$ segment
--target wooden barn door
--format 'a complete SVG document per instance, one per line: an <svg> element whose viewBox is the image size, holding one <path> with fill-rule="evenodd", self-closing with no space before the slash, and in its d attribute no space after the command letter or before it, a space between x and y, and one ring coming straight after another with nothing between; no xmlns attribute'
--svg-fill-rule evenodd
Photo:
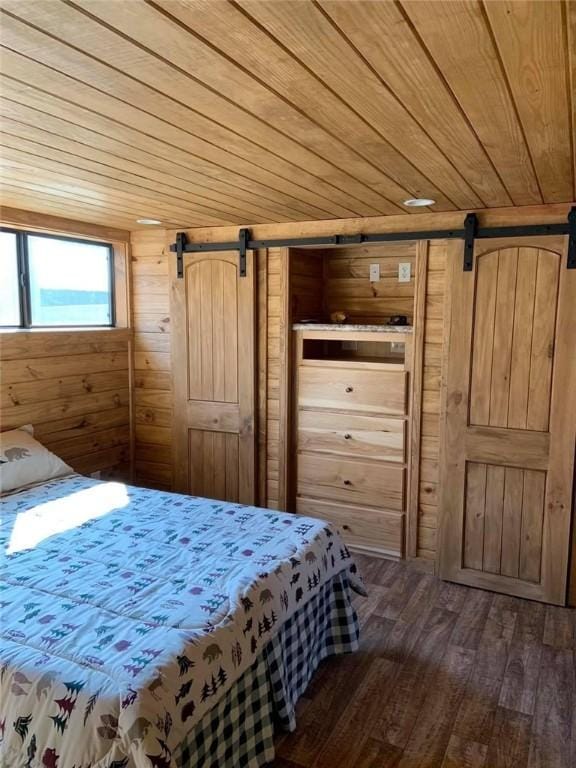
<svg viewBox="0 0 576 768"><path fill-rule="evenodd" d="M450 266L451 305L446 379L444 436L441 454L441 526L440 575L448 580L556 604L565 603L569 544L576 427L576 270L566 269L566 237L476 242L474 272L463 272L461 258Z"/></svg>
<svg viewBox="0 0 576 768"><path fill-rule="evenodd" d="M255 367L254 258L250 251L247 255L247 275L239 277L237 252L185 254L183 279L176 277L176 264L172 264L171 285L172 360L174 401L174 475L176 490L199 496L244 503L255 503Z"/></svg>

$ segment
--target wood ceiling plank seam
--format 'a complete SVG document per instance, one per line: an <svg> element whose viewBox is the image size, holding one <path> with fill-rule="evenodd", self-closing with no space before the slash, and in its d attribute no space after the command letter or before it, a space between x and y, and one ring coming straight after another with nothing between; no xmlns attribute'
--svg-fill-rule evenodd
<svg viewBox="0 0 576 768"><path fill-rule="evenodd" d="M110 152L109 145L115 146L119 145L124 148L128 149L124 151L139 152L146 157L140 161L150 164L152 157L156 161L160 161L162 165L158 170L161 171L168 165L172 165L185 170L187 174L196 173L207 180L214 185L220 184L226 188L232 186L244 195L249 191L252 196L262 200L269 205L276 204L270 199L258 194L251 188L236 186L211 177L198 171L192 171L183 163L178 163L173 159L169 159L135 147L131 144L107 136L98 132L64 120L47 112L44 112L9 99L3 93L3 101L0 102L0 110L3 110L5 120L6 119L5 108L9 102L13 109L20 110L15 113L20 115L23 110L27 116L31 113L30 119L34 122L30 123L11 117L9 118L20 124L28 127L37 129L38 122L34 116L37 114L42 116L42 131L56 137L62 137L72 142L77 143L83 146L94 147L93 141L90 141L90 134L94 135L106 140L108 148L105 152L128 162L133 162L130 158ZM73 138L69 135L64 136L63 132L67 128L73 128L76 136L80 131L82 136L86 135L86 141L82 142L77 138ZM59 129L60 133L53 131L48 131L46 127L47 120L53 121ZM285 205L281 211L291 211L293 216L296 214L296 219L300 215ZM184 181L189 180L190 176L182 177L175 176ZM278 216L279 211L275 211L271 209L274 214ZM278 203L279 208L282 203Z"/></svg>
<svg viewBox="0 0 576 768"><path fill-rule="evenodd" d="M430 5L413 0L397 0L445 77L461 107L475 126L478 137L495 163L515 206L541 204L542 200L537 181L506 84L478 0L435 0L432 14ZM458 46L454 45L451 35L458 35Z"/></svg>
<svg viewBox="0 0 576 768"><path fill-rule="evenodd" d="M44 164L36 162L32 164L23 159L11 159L4 153L0 157L0 166L13 174L33 172L33 178L41 174L47 178L54 178L54 183L63 189L65 184L71 183L87 190L92 188L99 195L106 195L111 198L126 199L134 202L136 211L139 216L145 216L144 212L138 210L137 206L142 205L145 211L151 212L153 206L157 213L172 214L176 211L180 216L184 213L191 215L206 216L205 212L185 206L180 207L176 204L158 202L157 198L132 193L119 188L108 183L102 183L86 177L82 169L76 169L78 173L65 172L56 164L56 169L44 159ZM239 224L239 221L227 221L228 224ZM213 218L213 222L220 219Z"/></svg>
<svg viewBox="0 0 576 768"><path fill-rule="evenodd" d="M467 208L486 204L474 191L460 172L446 156L429 135L412 117L395 95L359 54L355 47L332 20L316 3L308 3L299 7L306 8L310 7L323 18L365 70L361 82L365 90L371 81L372 94L365 94L365 102L361 105L354 105L350 97L351 91L346 95L342 93L344 81L339 75L334 84L330 84L324 75L315 70L313 64L303 59L301 49L295 50L288 43L284 43L278 30L272 31L261 19L254 16L255 8L276 9L283 7L278 4L248 2L244 4L235 0L227 0L233 7L266 35L346 108L350 110L359 120L420 176L428 183L427 196L435 198L438 190L444 199L456 208ZM367 105L374 109L381 99L381 94L375 95L374 88L378 90L382 86L402 114L403 119L408 118L408 127L412 121L420 132L419 140L410 140L406 142L412 150L419 151L422 144L422 155L419 164L387 134L376 118L376 113L369 119ZM437 165L426 170L422 166L422 161L429 163L428 154L432 155L435 149L453 172L451 180L445 176L445 183L431 177L430 171L434 171L436 175L445 174L442 168ZM462 187L461 196L456 201L454 193L457 183ZM398 185L402 183L397 175L393 174L387 169L388 174ZM451 183L454 188L452 192L447 193L444 184ZM374 163L374 159L370 154L362 154L367 161ZM297 19L296 14L289 14L288 18L295 23ZM329 36L321 33L317 39L325 41ZM380 112L381 117L391 105L387 105ZM313 49L309 46L304 48L305 53ZM427 148L423 146L427 141L431 142ZM416 192L412 190L412 195L417 196ZM337 81L341 90L335 86ZM327 67L329 73L332 67Z"/></svg>
<svg viewBox="0 0 576 768"><path fill-rule="evenodd" d="M153 200L149 204L145 199L132 195L126 196L116 190L110 192L110 187L88 181L80 176L71 175L67 176L60 171L48 171L40 166L20 163L16 167L13 162L4 158L0 158L0 165L6 178L18 180L23 184L30 180L29 184L39 184L43 182L34 180L41 174L42 181L50 181L51 188L67 195L81 194L79 190L83 191L85 197L104 201L108 200L115 205L119 204L123 206L125 211L133 210L135 219L156 216L162 216L166 220L175 220L198 217L200 221L206 220L206 216L196 211L191 211L184 208L180 209L176 206L164 206ZM225 226L229 224L238 225L237 221L223 221L219 226Z"/></svg>
<svg viewBox="0 0 576 768"><path fill-rule="evenodd" d="M509 79L508 75L495 34L493 29L483 0L476 0L479 4L481 15L491 40L502 76L507 89L509 98L517 120L519 127L526 149L528 157L537 185L541 200L541 202L546 202L542 190L539 177L536 168L529 143L528 142L525 130Z"/></svg>
<svg viewBox="0 0 576 768"><path fill-rule="evenodd" d="M171 201L171 204L175 204L175 195L174 191L166 192L160 188L167 186L157 180L154 191L148 186L143 186L122 178L117 175L113 176L103 173L99 170L86 167L81 169L110 180L114 182L118 181L133 186L137 189L150 193L154 192L156 194ZM38 158L61 163L64 167L76 169L83 167L79 163L80 160L91 165L98 165L98 164L80 157L81 156L74 156L58 159L49 158L44 155L28 151L17 146L10 146L4 141L3 146L13 152L20 153L31 158ZM239 223L247 223L251 221L251 217L244 212L238 220ZM189 200L181 194L177 194L176 201L181 200L194 205L195 200ZM26 141L20 137L14 137L17 143L21 144ZM65 155L66 153L56 150L51 150L59 155ZM0 126L0 136L5 136L9 135L4 132ZM273 223L274 219L267 218L268 223ZM239 213L237 211L234 215L238 217ZM202 206L208 211L210 208Z"/></svg>
<svg viewBox="0 0 576 768"><path fill-rule="evenodd" d="M490 3L483 2L482 6L499 54L530 152L545 202L561 202L571 198L573 189L572 169L573 163L570 130L570 105L567 87L567 51L562 0L549 0L545 3L535 3L518 0L508 2Z"/></svg>
<svg viewBox="0 0 576 768"><path fill-rule="evenodd" d="M570 113L572 165L573 191L573 199L576 200L576 3L570 0L564 0L563 7L563 19L565 35L565 44L567 53L566 62L567 67L566 76Z"/></svg>
<svg viewBox="0 0 576 768"><path fill-rule="evenodd" d="M335 191L355 201L353 205L361 203L363 207L362 211L357 211L350 207L350 200L344 204L349 206L349 211L335 210L326 212L338 215L358 215L363 212L367 215L378 215L384 212L381 208L374 207L367 209L367 203L350 192L350 184L344 180L341 187L329 180L317 175L310 170L309 164L299 165L263 144L254 140L252 135L245 135L197 109L192 108L189 104L182 104L182 106L195 114L204 121L208 121L219 128L253 145L262 152L266 152L281 162L298 169L299 173L305 173L314 176L314 184L320 183L330 188L326 191L326 195L321 195L315 187L314 192L319 197L325 197L326 202L336 205L335 201L327 196L328 191ZM105 21L92 14L85 8L68 1L66 5L78 11L104 29L112 33L122 40L139 49L171 69L186 77L199 87L209 92L217 98L224 101L236 110L240 110L254 121L262 122L261 117L256 117L240 105L234 102L171 61L161 56L156 52L127 35L119 29L112 26ZM279 130L277 126L268 124L268 128L273 131L277 139L279 135L308 154L314 156L323 163L343 174L346 172L326 158L322 157L300 142L296 141L293 136ZM133 75L129 75L124 71L112 66L108 61L103 62L95 57L90 56L96 61L136 81L143 87L152 89L151 85L140 80ZM62 39L52 35L55 39L84 55L91 55ZM158 90L166 98L175 98ZM367 190L366 183L358 181ZM394 206L394 213L398 209L394 204L388 203ZM290 183L296 183L293 179L289 179ZM38 31L46 33L45 29ZM205 142L205 137L199 137Z"/></svg>
<svg viewBox="0 0 576 768"><path fill-rule="evenodd" d="M8 174L4 171L4 185L17 187L21 189L27 189L44 194L50 194L56 197L74 201L75 200L86 205L92 205L109 210L118 210L130 216L135 220L144 215L141 208L132 207L129 202L122 200L118 203L112 200L108 202L93 194L83 193L88 191L80 187L74 192L61 188L54 184L50 186L42 183L42 181L32 180L28 174L25 178L20 178L17 173ZM165 225L169 226L169 221L177 222L186 221L187 218L178 216L174 217L172 213L165 221ZM196 219L197 223L203 219ZM154 211L150 211L151 216ZM188 213L188 218L192 218Z"/></svg>
<svg viewBox="0 0 576 768"><path fill-rule="evenodd" d="M59 200L62 198L63 202L61 203L63 210L70 210L69 206L81 207L85 209L100 210L109 213L119 212L125 216L134 224L135 222L135 211L127 211L121 206L106 204L99 201L92 197L85 197L79 194L75 196L37 183L29 182L22 182L19 180L10 179L3 184L3 190L10 189L17 189L22 198L28 196L32 199L38 199L44 196L51 196ZM201 220L184 219L173 219L172 224L176 227L180 227L190 220L194 222L189 226L202 226ZM171 226L167 220L166 226Z"/></svg>
<svg viewBox="0 0 576 768"><path fill-rule="evenodd" d="M380 138L386 148L390 148L398 160L406 165L404 172L408 168L413 169L421 178L418 182L404 183L391 174L390 167L386 165L386 172L378 165L374 159L353 145L350 141L335 133L334 129L321 122L310 114L305 109L289 99L280 91L263 78L255 74L205 37L162 6L152 0L145 0L146 3L155 9L232 66L247 76L294 112L298 114L349 152L351 157L355 156L362 161L364 172L372 170L376 175L374 181L370 183L371 190L379 190L378 184L384 180L384 184L391 184L396 188L391 197L391 191L379 192L394 208L394 212L402 209L395 200L402 200L409 196L415 197L421 194L420 186L423 179L431 185L436 198L439 210L448 210L456 207L433 183L428 181L418 169L397 152L388 140ZM379 136L365 119L346 104L316 76L297 59L291 57L327 91L374 133ZM441 203L442 198L448 201L446 205ZM279 44L273 37L269 36L274 43ZM257 115L261 119L265 119L263 115ZM350 120L342 120L344 124ZM380 182L375 181L380 177ZM324 155L319 155L325 159ZM293 55L287 50L288 54Z"/></svg>
<svg viewBox="0 0 576 768"><path fill-rule="evenodd" d="M92 88L109 98L116 98L96 87L72 77L68 72L64 72L60 70L56 69L45 63L37 61L31 57L24 55L21 49L10 48L13 52L18 54L30 60L35 62L39 66L43 66L64 76L70 77L78 82L82 83L85 86L83 87ZM28 22L20 19L13 14L8 11L4 9L3 13L13 18L18 22L25 24L31 28L34 29L41 34L47 35L53 39L61 45L71 48L75 50L80 53L83 53L73 46L71 46L65 42L63 42L54 36L49 34L45 30L41 30L36 27ZM202 137L196 135L191 132L181 128L183 130L190 135L196 138L203 143L210 144L210 142L208 142ZM317 211L321 211L325 214L330 215L334 213L334 211L329 211L321 209L316 206ZM140 107L128 102L124 102L133 109L142 109ZM340 215L344 213L348 215L353 212L351 210L347 211L340 210L339 213ZM150 115L155 118L162 120L162 118L158 118L158 115L155 113L146 112ZM163 121L168 125L173 126L173 124L168 121ZM152 91L146 84L142 84L142 87L147 88ZM292 197L302 203L301 199L294 196ZM218 150L224 151L219 146L215 145ZM108 66L105 62L101 66ZM169 97L163 96L164 98L169 99ZM114 69L113 67L109 67L107 68ZM121 99L117 99L118 101L122 101ZM125 74L120 72L123 76ZM185 105L184 105L187 109L189 108ZM263 169L267 171L269 169ZM320 197L319 195L316 196Z"/></svg>
<svg viewBox="0 0 576 768"><path fill-rule="evenodd" d="M324 17L327 21L347 45L353 50L355 54L362 62L365 67L370 70L375 78L390 95L391 98L396 101L401 108L418 126L441 155L454 171L463 181L475 201L474 205L480 204L483 207L487 207L487 203L477 191L476 191L457 166L420 121L416 117L384 79L375 69L343 30L324 9L322 5L316 0L312 0L315 7ZM458 209L464 206L457 205ZM396 148L399 152L403 154L401 150Z"/></svg>
<svg viewBox="0 0 576 768"><path fill-rule="evenodd" d="M460 102L450 83L439 66L418 30L410 17L402 5L401 0L393 0L394 4L410 29L414 37L441 81L451 100L474 135L478 144L484 154L506 193L510 204L515 205L512 196L497 166L480 137L474 124Z"/></svg>
<svg viewBox="0 0 576 768"><path fill-rule="evenodd" d="M154 193L154 190L144 188L148 194L134 193L124 189L122 185L135 186L130 183L73 165L64 163L60 164L43 156L39 157L21 150L6 146L6 150L0 158L0 165L6 160L10 160L11 153L22 154L26 157L17 157L11 161L30 167L50 171L56 174L61 173L62 177L81 180L96 184L100 186L100 182L85 178L82 174L88 174L100 176L108 180L101 184L103 188L130 195L131 199L137 200L148 201L157 206L159 212L173 208L178 208L178 201L171 198L169 202L159 201L158 197L167 197L162 193ZM193 204L191 208L182 205L182 210L199 213L206 216L206 208L198 207ZM230 217L231 223L248 223L249 219L234 217ZM60 165L73 169L61 172ZM215 222L221 217L214 217ZM58 167L54 168L54 162ZM236 218L236 222L232 220Z"/></svg>
<svg viewBox="0 0 576 768"><path fill-rule="evenodd" d="M61 191L76 190L73 194L79 194L78 189L86 190L86 196L91 197L96 196L100 199L107 199L115 205L119 203L134 210L135 222L138 218L159 217L164 221L169 219L180 220L190 217L205 221L207 217L199 211L176 205L163 205L154 200L147 199L131 194L125 194L107 185L96 184L77 175L71 174L66 175L60 170L52 170L47 173L46 167L39 164L32 165L21 162L14 168L13 161L0 159L0 165L5 175L25 181L27 176L33 171L32 179L40 176L45 180L52 179L51 183ZM228 220L228 223L240 225L237 221ZM87 194L93 190L94 194ZM227 219L218 219L225 222Z"/></svg>
<svg viewBox="0 0 576 768"><path fill-rule="evenodd" d="M174 125L152 113L116 98L92 86L77 80L68 74L55 69L3 44L3 49L8 51L19 59L25 61L80 84L83 88L93 90L101 94L107 99L124 106L132 112L139 112L147 115L154 121L159 121L175 131L186 134L210 148L214 148L218 153L231 155L238 158L244 170L244 174L238 170L230 170L228 166L210 159L205 151L203 156L189 148L184 150L191 156L213 166L218 166L225 170L247 178L255 178L253 173L251 177L249 173L253 166L251 162L239 156L229 153L182 128ZM73 106L87 110L109 120L160 141L163 141L159 137L135 128L133 124L127 123L93 109L85 104L76 103L57 94L40 88L36 83L20 80L23 83L36 88L53 97L65 101ZM331 212L321 208L316 204L307 202L294 194L290 196L301 206L305 205L309 208L307 212L300 210L302 214L318 216L321 212L321 217L330 216ZM277 183L279 176L271 174L269 170L262 166L261 170L267 179ZM302 187L298 187L299 192L304 190L314 197L319 197L323 200L321 196ZM269 183L261 182L270 188L275 189ZM293 186L297 186L288 179L284 179ZM18 80L19 78L6 74L13 79ZM351 211L349 209L346 213L350 215ZM165 141L169 146L175 146ZM51 80L55 79L53 74Z"/></svg>
<svg viewBox="0 0 576 768"><path fill-rule="evenodd" d="M107 213L102 214L92 206L73 201L69 204L62 204L49 200L50 196L42 193L36 195L28 193L23 194L22 189L18 187L13 187L3 183L2 188L3 203L11 207L46 213L51 211L55 214L69 218L73 213L78 220L102 222L102 223L123 222L123 228L131 229L134 224L133 217L118 216L118 212L110 208ZM85 215L89 215L91 219L84 219ZM177 227L182 225L177 223Z"/></svg>
<svg viewBox="0 0 576 768"><path fill-rule="evenodd" d="M87 9L65 0L67 5L74 8L134 46L139 48L195 83L218 98L226 102L235 109L240 110L251 118L260 120L242 106L233 101L173 62L161 56L157 52L143 44L131 38L119 29L114 27L91 13ZM188 105L183 105L202 118L252 144L260 150L267 152L283 162L289 163L302 172L312 173L307 165L299 165L293 161L289 161L282 155L274 151L270 147L260 143L248 135L243 134L218 120L205 114L199 110L193 109ZM326 158L314 152L308 147L272 124L266 124L269 129L319 160L344 173L342 169L332 163ZM356 204L360 203L367 205L361 198L355 198L345 184L342 188L318 175L318 180L337 191L343 193L356 200ZM379 210L373 207L372 211L367 211L368 215L379 215ZM151 88L150 84L140 82L144 85ZM365 186L364 182L357 182Z"/></svg>
<svg viewBox="0 0 576 768"><path fill-rule="evenodd" d="M453 163L461 172L480 199L485 200L487 208L512 204L512 200L494 163L480 140L472 123L462 108L438 66L397 0L387 3L355 2L352 7L346 0L315 0L319 7L335 23L373 72L394 94L417 123L432 136L431 131L436 135L436 144L445 146L444 153L450 152L454 157ZM478 167L473 171L470 162L474 157ZM387 36L388 28L394 32ZM416 87L418 76L422 80ZM428 97L433 93L435 98Z"/></svg>
<svg viewBox="0 0 576 768"><path fill-rule="evenodd" d="M253 176L245 175L237 171L232 170L228 167L194 153L189 149L185 149L157 136L138 129L88 107L81 106L63 97L49 92L29 82L24 81L11 75L4 74L3 77L19 84L18 99L11 99L18 104L22 104L23 88L34 91L33 105L38 103L38 93L43 94L51 102L62 102L68 105L67 110L68 115L71 107L75 110L76 120L80 113L88 113L95 116L101 121L119 126L133 134L139 135L156 143L170 148L170 157L174 151L180 152L205 164L223 171L226 175L232 173L251 182L255 180ZM287 195L302 204L302 200L290 195L281 189L277 190L264 182L255 182L283 195ZM93 124L93 117L82 127L86 128ZM311 217L326 218L325 214L319 216L317 212ZM117 136L117 128L112 131L112 138ZM313 208L312 204L307 204L309 208Z"/></svg>
<svg viewBox="0 0 576 768"><path fill-rule="evenodd" d="M106 163L92 159L65 149L31 139L27 136L23 135L21 127L19 133L13 133L9 130L11 122L18 122L13 121L9 118L4 118L0 129L1 143L5 146L11 146L12 149L20 149L18 144L27 148L23 151L31 155L43 157L42 151L48 151L63 155L68 159L61 161L65 164L74 166L80 159L84 162L88 162L101 168L108 168L124 175L146 180L170 189L177 190L179 196L185 196L189 194L186 189L182 189L175 183L170 187L170 177L162 174L158 174L164 180L149 177L135 171L126 171ZM232 204L229 204L229 209L236 210L245 217L254 217L255 207L250 211L237 208ZM275 218L269 216L269 211L268 214L258 214L263 218L267 218L269 223L275 222ZM35 152L32 150L36 147L43 148ZM9 137L7 142L5 137ZM149 189L149 187L143 187L142 188ZM173 190L170 194L174 194Z"/></svg>
<svg viewBox="0 0 576 768"><path fill-rule="evenodd" d="M334 140L325 129L297 110L289 101L273 93L266 82L258 81L237 62L222 55L221 51L209 44L192 30L167 12L152 3L145 3L157 14L158 9L170 26L186 36L195 40L220 59L233 67L237 74L242 75L247 82L249 81L260 89L260 94L265 93L279 101L292 112L292 117L305 118L307 143L296 138L296 132L294 124L289 131L280 128L278 123L270 122L269 110L262 113L256 113L208 83L180 66L179 69L216 96L252 119L260 121L264 126L283 138L291 141L307 151L311 156L327 164L339 174L346 173L349 178L363 190L355 189L354 196L366 204L366 192L370 193L371 199L370 204L382 213L404 211L390 198L390 186L386 193L380 191L376 180L360 180L351 171L346 169L342 161L344 149L352 156L363 161L365 170L371 168L354 150L350 151L342 141L338 140L340 145L338 151L341 161L337 166L331 158L334 154L334 147L321 151L312 147L310 129L311 125L324 136ZM103 17L106 10L106 5L100 2L93 7L100 15L96 19L117 33L125 35L118 25L122 23L128 23L125 13L115 19L115 27ZM158 56L158 53L138 39L130 39L133 44ZM392 198L400 200L405 197L406 189L395 189ZM345 188L350 196L352 192L349 181ZM82 8L83 13L88 13L85 2ZM177 66L171 60L163 59L173 66ZM387 184L394 184L387 176ZM385 174L379 170L380 177L384 178ZM379 205L375 200L375 195L380 199ZM386 211L382 207L382 203L386 203ZM139 27L138 32L144 33Z"/></svg>

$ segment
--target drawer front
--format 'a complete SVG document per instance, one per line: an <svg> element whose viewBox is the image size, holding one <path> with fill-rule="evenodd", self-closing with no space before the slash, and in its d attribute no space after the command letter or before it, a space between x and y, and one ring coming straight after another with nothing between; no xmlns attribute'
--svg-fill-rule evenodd
<svg viewBox="0 0 576 768"><path fill-rule="evenodd" d="M320 501L299 496L296 503L296 507L299 514L320 518L334 524L342 537L347 544L372 551L398 556L402 555L404 529L404 515L400 513L381 512L365 508Z"/></svg>
<svg viewBox="0 0 576 768"><path fill-rule="evenodd" d="M371 412L401 416L406 414L407 396L407 371L381 371L301 366L299 372L298 406L308 408L326 408L362 412Z"/></svg>
<svg viewBox="0 0 576 768"><path fill-rule="evenodd" d="M355 505L365 505L392 510L404 510L404 468L386 464L333 457L321 454L299 454L297 464L297 491L298 495L314 498L339 501Z"/></svg>
<svg viewBox="0 0 576 768"><path fill-rule="evenodd" d="M404 454L406 422L402 420L375 416L347 415L325 411L301 410L298 415L298 450L319 452L396 462L404 462Z"/></svg>

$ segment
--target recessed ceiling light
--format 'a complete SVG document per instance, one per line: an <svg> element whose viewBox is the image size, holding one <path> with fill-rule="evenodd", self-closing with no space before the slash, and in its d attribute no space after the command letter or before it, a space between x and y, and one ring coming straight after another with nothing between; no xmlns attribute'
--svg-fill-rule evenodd
<svg viewBox="0 0 576 768"><path fill-rule="evenodd" d="M137 223L145 225L157 225L161 224L161 221L155 219L147 218L139 218L141 219L137 219Z"/></svg>
<svg viewBox="0 0 576 768"><path fill-rule="evenodd" d="M436 201L432 199L420 198L416 198L412 199L405 200L403 205L410 207L423 207L433 205Z"/></svg>

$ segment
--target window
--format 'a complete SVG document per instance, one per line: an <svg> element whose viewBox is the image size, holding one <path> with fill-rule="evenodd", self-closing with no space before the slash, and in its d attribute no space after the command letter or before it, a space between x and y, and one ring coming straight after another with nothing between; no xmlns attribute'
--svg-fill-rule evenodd
<svg viewBox="0 0 576 768"><path fill-rule="evenodd" d="M113 296L113 252L112 245L18 231L2 230L0 234L0 326L24 327L109 326L114 325Z"/></svg>

